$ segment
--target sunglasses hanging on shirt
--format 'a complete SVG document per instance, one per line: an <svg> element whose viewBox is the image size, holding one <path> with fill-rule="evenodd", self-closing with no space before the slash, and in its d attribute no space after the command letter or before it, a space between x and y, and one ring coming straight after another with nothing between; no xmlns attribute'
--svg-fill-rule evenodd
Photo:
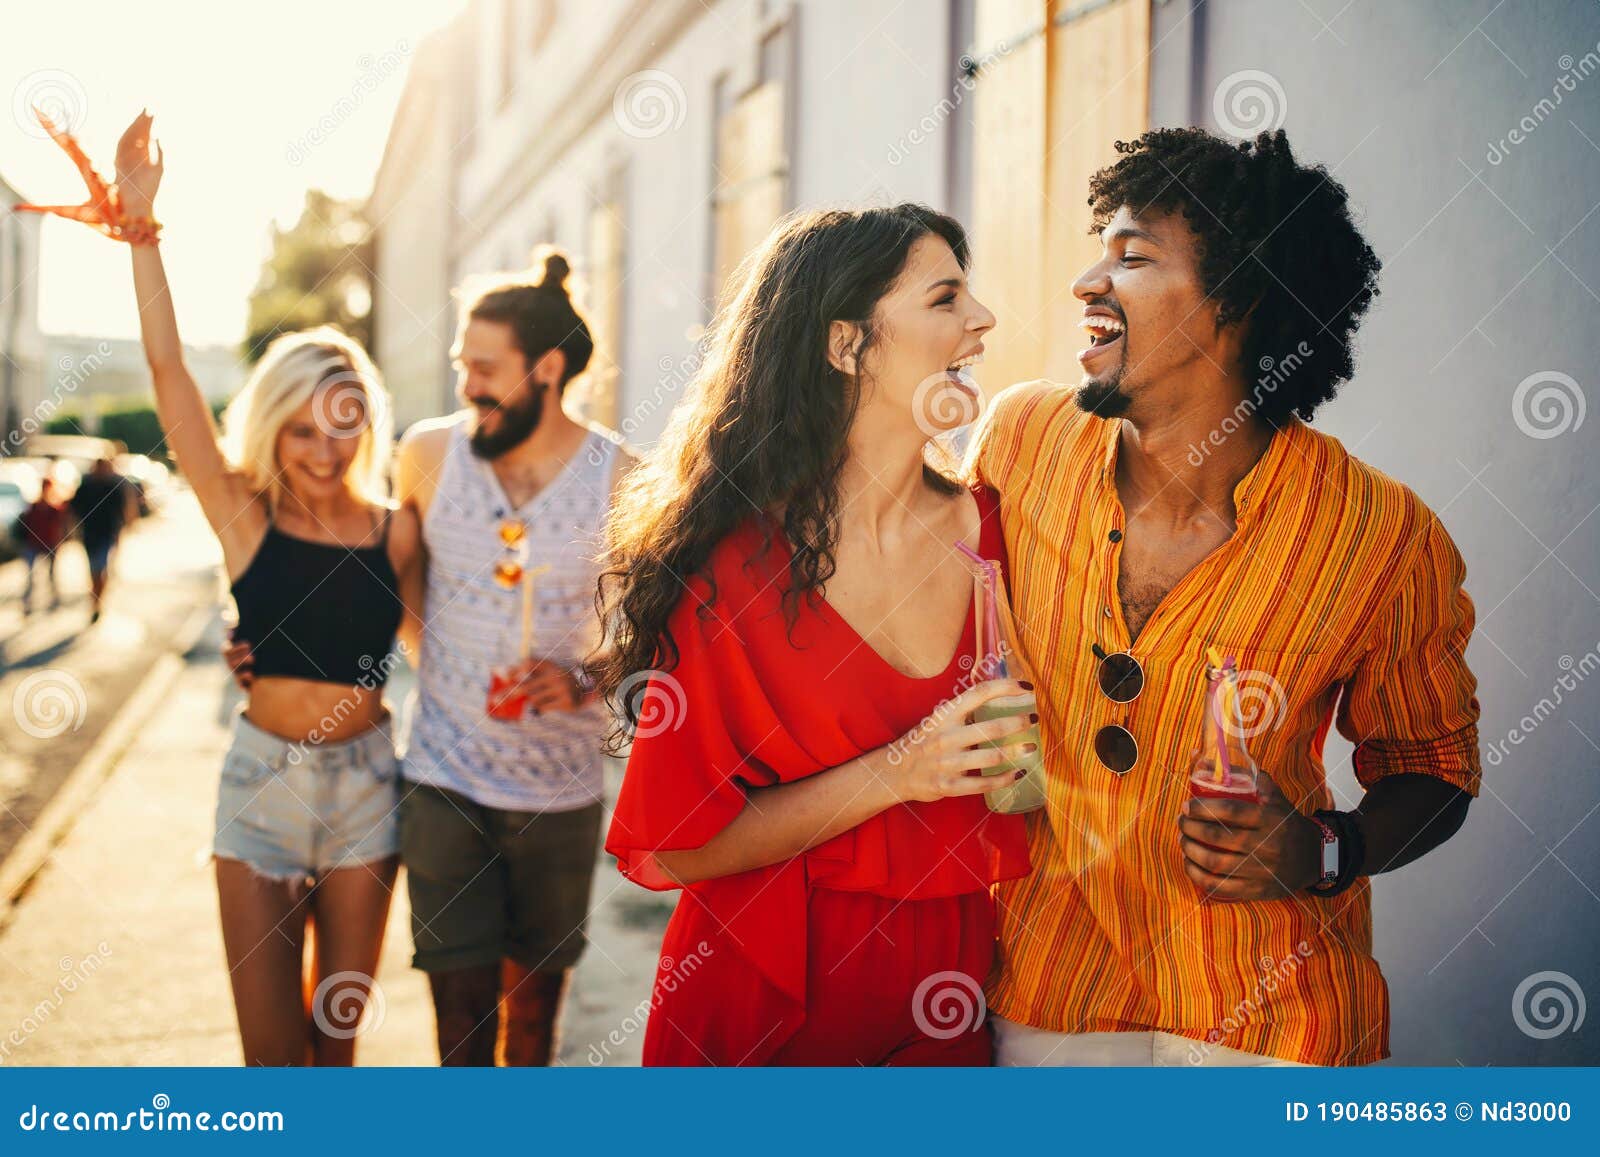
<svg viewBox="0 0 1600 1157"><path fill-rule="evenodd" d="M1143 692L1145 680L1143 668L1132 654L1127 652L1106 653L1097 642L1090 646L1098 662L1097 679L1100 690L1112 703L1130 704ZM1094 738L1094 752L1104 767L1119 776L1131 771L1138 761L1138 744L1131 732L1122 724L1106 724L1097 731Z"/></svg>

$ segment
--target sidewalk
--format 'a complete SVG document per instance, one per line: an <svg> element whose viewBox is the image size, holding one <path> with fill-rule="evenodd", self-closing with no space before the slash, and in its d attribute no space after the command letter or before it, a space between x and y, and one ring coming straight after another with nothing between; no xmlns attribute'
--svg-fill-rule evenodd
<svg viewBox="0 0 1600 1157"><path fill-rule="evenodd" d="M219 656L220 625L214 620L190 655L170 694L158 706L0 929L0 1065L237 1065L241 1059L222 948L208 851L219 770L237 693ZM574 978L562 1029L561 1064L638 1064L643 1029L634 1012L648 997L655 958L672 900L629 886L599 849L601 863L596 873L587 950ZM437 1062L426 979L409 966L409 915L402 875L393 904L374 1000L357 1046L363 1065L430 1065ZM611 769L607 794L614 798L619 773ZM396 703L411 684L394 688Z"/></svg>

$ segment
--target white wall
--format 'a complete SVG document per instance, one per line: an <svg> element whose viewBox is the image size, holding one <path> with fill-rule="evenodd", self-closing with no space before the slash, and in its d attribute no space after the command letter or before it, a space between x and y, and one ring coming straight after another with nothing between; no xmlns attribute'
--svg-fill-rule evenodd
<svg viewBox="0 0 1600 1157"><path fill-rule="evenodd" d="M45 375L43 336L38 325L38 278L41 219L37 214L14 214L9 207L18 201L6 183L0 181L0 356L9 360L13 394L19 420L28 417L44 394ZM0 409L0 424L6 418Z"/></svg>
<svg viewBox="0 0 1600 1157"><path fill-rule="evenodd" d="M1186 1L1157 8L1151 99L1156 123L1217 126L1212 94L1243 70L1262 70L1281 88L1285 127L1299 156L1327 163L1358 205L1367 237L1384 262L1380 297L1362 327L1357 376L1315 421L1365 460L1409 484L1439 513L1465 557L1479 624L1467 657L1480 682L1485 786L1462 831L1444 849L1373 884L1377 956L1392 987L1394 1058L1401 1063L1594 1064L1600 1057L1594 1031L1539 1040L1519 1029L1511 1009L1517 985L1540 971L1565 972L1596 1002L1600 987L1600 671L1581 681L1564 668L1600 662L1600 479L1590 466L1600 442L1600 420L1540 422L1523 406L1523 425L1564 432L1543 439L1526 434L1513 411L1517 386L1539 370L1569 374L1585 407L1600 401L1600 67L1496 164L1489 149L1550 93L1569 65L1600 48L1600 23L1589 3L1537 0L1497 8L1492 0L1286 5L1273 0L1212 0L1197 31ZM1357 795L1346 744L1334 737L1327 762L1351 807ZM1525 742L1507 739L1536 710L1541 716Z"/></svg>
<svg viewBox="0 0 1600 1157"><path fill-rule="evenodd" d="M567 150L519 195L510 210L487 219L482 236L464 248L457 272L463 276L526 261L528 247L554 224L554 240L582 256L593 190L619 165L626 175L627 276L619 421L631 441L647 442L657 436L686 379L699 330L709 318L709 265L715 81L723 73L753 78L757 51L756 4L726 0L702 10L670 45L629 65L666 74L656 87L673 107L672 127L657 134L628 133L608 105ZM795 51L790 199L796 206L914 200L948 206L948 132L916 144L904 138L956 88L949 3L918 3L870 13L848 0L802 0L768 7L789 12ZM549 53L561 63L547 75L540 64L534 92L513 102L517 115L499 115L475 138L482 148L462 172L462 206L471 214L495 196L529 136L544 129L536 107L562 103L562 82L580 83L588 70L582 56L615 38L605 19L626 14L627 4L581 5L581 18L562 8ZM480 60L480 86L491 86L495 68ZM492 51L492 32L480 31L479 52Z"/></svg>

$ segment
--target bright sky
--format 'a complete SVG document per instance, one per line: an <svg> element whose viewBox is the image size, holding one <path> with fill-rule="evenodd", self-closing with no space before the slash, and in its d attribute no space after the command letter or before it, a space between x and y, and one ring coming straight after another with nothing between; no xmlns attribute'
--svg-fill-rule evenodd
<svg viewBox="0 0 1600 1157"><path fill-rule="evenodd" d="M27 109L30 102L63 111L102 176L112 177L115 141L140 108L148 107L167 163L156 214L165 225L163 250L185 341L236 343L245 333L246 300L269 248L269 223L292 224L308 187L319 187L339 197L367 195L410 64L421 39L459 12L466 0L275 0L263 6L175 0L142 3L76 0L12 8L0 39L0 93L8 97L10 115L0 114L0 173L30 201L76 204L85 190L66 155L38 129ZM47 219L41 244L40 325L47 331L132 337L138 333L126 250L81 224Z"/></svg>

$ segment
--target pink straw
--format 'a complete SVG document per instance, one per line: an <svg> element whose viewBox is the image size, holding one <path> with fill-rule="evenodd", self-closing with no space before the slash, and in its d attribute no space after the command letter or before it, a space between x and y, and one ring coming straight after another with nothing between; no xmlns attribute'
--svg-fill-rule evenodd
<svg viewBox="0 0 1600 1157"><path fill-rule="evenodd" d="M986 559L959 540L955 546L979 568L984 588L984 604L980 626L983 632L983 660L986 667L991 654L998 659L991 677L1004 678L1007 674L1007 666L998 648L999 636L998 597L996 589L997 565L993 560Z"/></svg>

